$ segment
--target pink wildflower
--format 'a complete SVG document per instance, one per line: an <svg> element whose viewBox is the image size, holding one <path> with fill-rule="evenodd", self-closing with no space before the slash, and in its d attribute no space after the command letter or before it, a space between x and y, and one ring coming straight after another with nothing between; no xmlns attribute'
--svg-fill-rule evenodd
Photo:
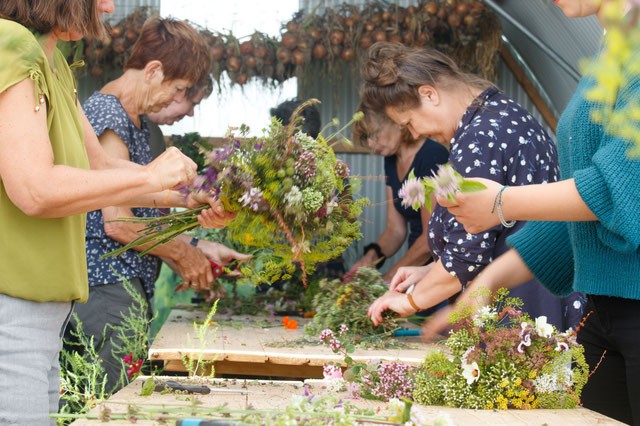
<svg viewBox="0 0 640 426"><path fill-rule="evenodd" d="M420 181L416 178L408 178L404 183L402 187L398 192L398 196L402 199L402 204L405 208L412 207L415 211L421 207L425 204L425 198L424 189Z"/></svg>

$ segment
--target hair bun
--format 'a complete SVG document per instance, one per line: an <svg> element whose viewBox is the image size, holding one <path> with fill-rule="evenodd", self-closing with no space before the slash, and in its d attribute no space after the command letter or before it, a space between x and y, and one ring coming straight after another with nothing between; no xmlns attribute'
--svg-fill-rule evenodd
<svg viewBox="0 0 640 426"><path fill-rule="evenodd" d="M367 58L363 64L361 73L364 80L369 83L379 86L384 86L396 84L401 76L398 67L398 63L404 55L405 50L405 46L400 43L384 42L377 42L370 47L367 52Z"/></svg>

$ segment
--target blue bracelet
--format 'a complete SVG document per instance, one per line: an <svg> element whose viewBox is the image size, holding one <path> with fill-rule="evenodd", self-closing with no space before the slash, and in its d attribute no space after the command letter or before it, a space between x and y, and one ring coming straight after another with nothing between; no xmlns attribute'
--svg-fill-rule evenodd
<svg viewBox="0 0 640 426"><path fill-rule="evenodd" d="M504 217L502 210L502 195L503 191L508 187L505 184L499 191L496 196L491 213L493 214L496 209L501 224L506 228L511 228L516 225L516 220L507 221Z"/></svg>

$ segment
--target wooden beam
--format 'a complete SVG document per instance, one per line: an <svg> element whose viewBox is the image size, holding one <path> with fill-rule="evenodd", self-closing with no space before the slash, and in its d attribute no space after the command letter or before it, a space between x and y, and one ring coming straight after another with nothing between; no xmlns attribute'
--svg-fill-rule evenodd
<svg viewBox="0 0 640 426"><path fill-rule="evenodd" d="M517 81L529 96L536 107L551 130L555 133L557 125L557 118L546 103L542 98L520 64L512 54L508 47L504 44L502 44L500 50L501 57L507 66L514 75Z"/></svg>

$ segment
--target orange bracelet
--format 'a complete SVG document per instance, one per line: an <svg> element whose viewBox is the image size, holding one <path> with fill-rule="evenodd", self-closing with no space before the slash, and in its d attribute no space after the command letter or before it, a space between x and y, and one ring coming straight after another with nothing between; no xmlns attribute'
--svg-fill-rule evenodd
<svg viewBox="0 0 640 426"><path fill-rule="evenodd" d="M413 309L417 310L415 311L417 312L422 310L415 302L411 293L407 293L407 298L409 302Z"/></svg>

